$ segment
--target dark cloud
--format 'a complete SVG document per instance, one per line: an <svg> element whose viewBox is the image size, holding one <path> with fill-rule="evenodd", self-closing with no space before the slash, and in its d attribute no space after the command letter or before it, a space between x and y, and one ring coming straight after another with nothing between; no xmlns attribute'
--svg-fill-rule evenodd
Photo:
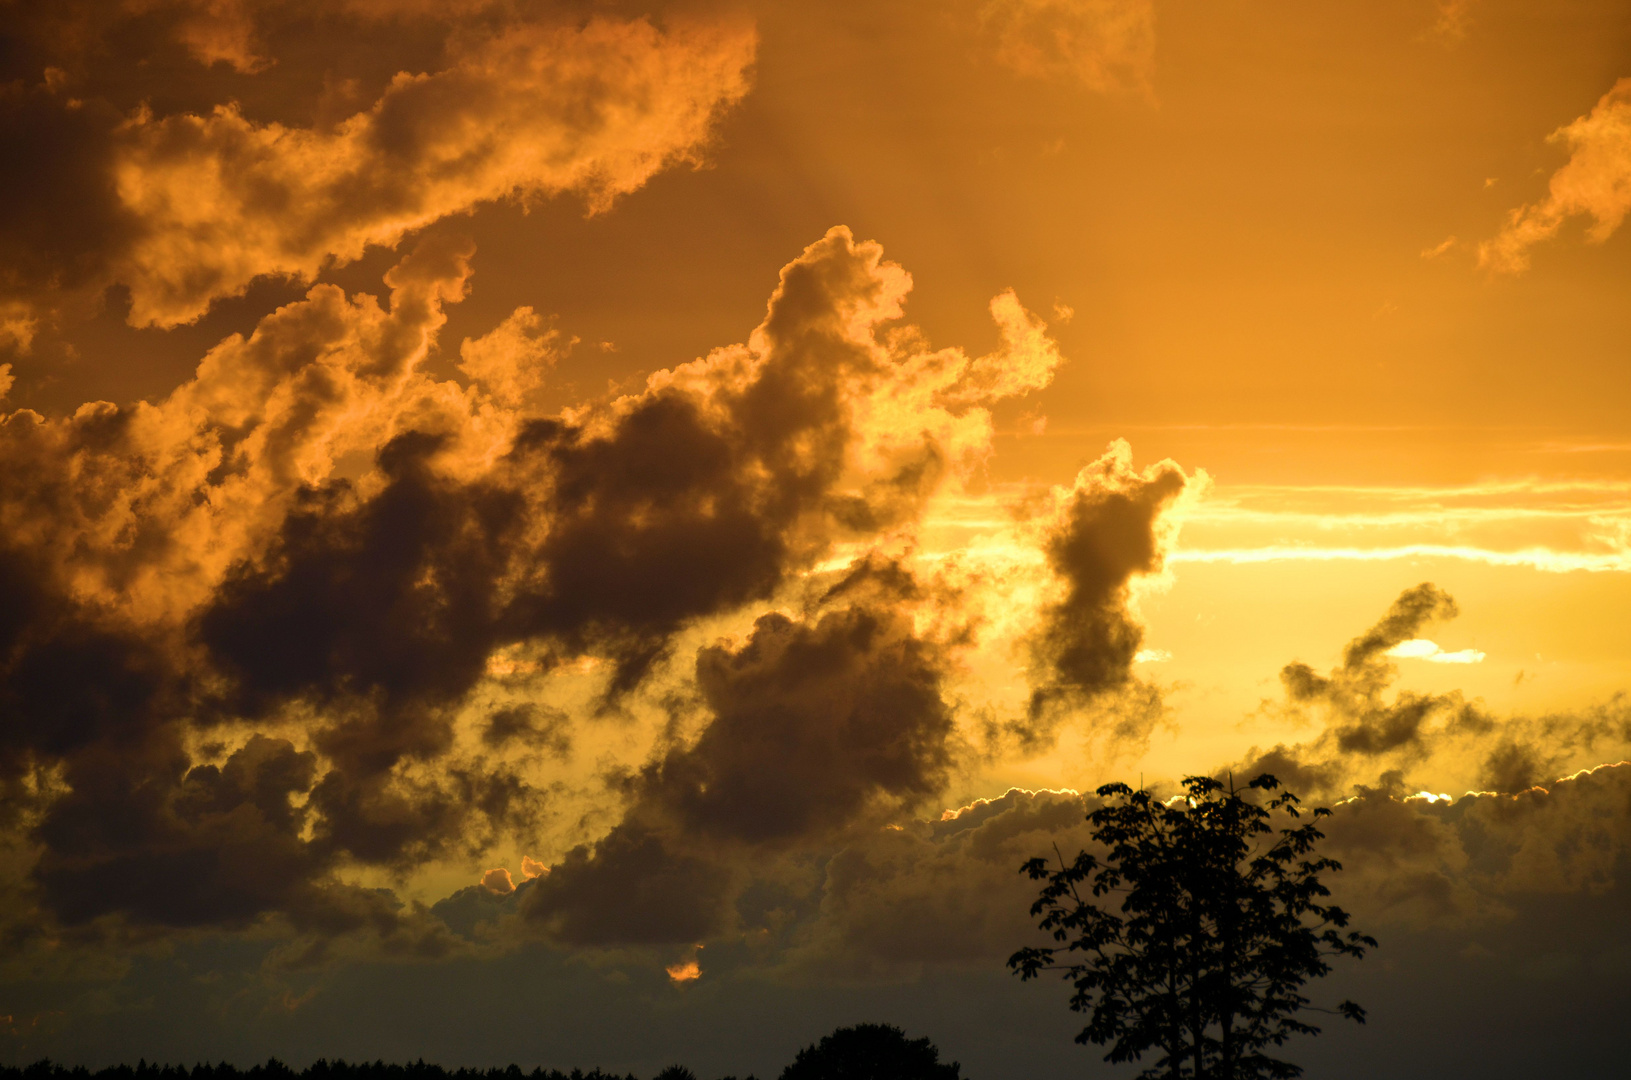
<svg viewBox="0 0 1631 1080"><path fill-rule="evenodd" d="M281 701L303 698L325 703L346 697L379 698L382 712L395 714L409 701L429 708L458 698L478 678L495 643L500 613L494 610L495 583L505 574L527 510L520 493L482 484L456 484L437 478L425 462L443 440L417 432L396 437L378 456L386 487L370 500L359 500L347 481L302 493L275 543L257 565L241 565L230 574L198 621L199 639L233 679L239 711L256 716ZM330 754L369 769L387 768L404 753L433 753L440 749L435 732L401 731L387 745L347 747L343 738L326 747Z"/></svg>
<svg viewBox="0 0 1631 1080"><path fill-rule="evenodd" d="M850 606L802 623L778 614L762 616L740 647L712 646L698 652L695 683L709 719L695 741L671 748L630 781L632 804L607 839L573 851L536 889L527 912L569 941L697 941L725 928L733 887L745 880L747 867L767 854L834 838L862 821L882 822L891 811L918 803L943 788L953 759L954 720L941 692L942 661L935 647L913 635L908 617L888 609ZM676 874L685 880L655 930L647 917L651 891Z"/></svg>
<svg viewBox="0 0 1631 1080"><path fill-rule="evenodd" d="M1398 924L1473 927L1497 925L1511 918L1514 910L1536 897L1577 893L1599 894L1623 887L1631 845L1631 766L1605 766L1513 794L1471 793L1456 799L1405 798L1372 791L1339 806L1337 814L1322 824L1332 853L1345 865L1339 880L1343 902L1368 917Z"/></svg>
<svg viewBox="0 0 1631 1080"><path fill-rule="evenodd" d="M1455 599L1429 582L1405 590L1373 627L1347 644L1340 664L1323 676L1301 661L1288 664L1281 671L1289 718L1322 723L1320 733L1306 744L1253 751L1232 769L1238 775L1267 771L1296 787L1331 799L1361 788L1403 797L1424 783L1460 785L1508 795L1547 785L1562 772L1609 761L1631 749L1631 708L1623 694L1595 706L1538 715L1495 716L1481 701L1469 700L1458 690L1430 693L1393 689L1400 670L1388 650L1416 638L1430 622L1457 616Z"/></svg>
<svg viewBox="0 0 1631 1080"><path fill-rule="evenodd" d="M510 387L530 384L554 347L542 320L518 315L463 351L480 359L471 385L435 381L420 370L471 271L468 241L430 235L386 274L388 304L322 285L209 352L193 379L158 404L90 405L61 420L15 412L1 426L0 517L11 531L0 565L0 702L10 721L0 738L8 814L32 822L38 851L27 869L47 920L195 928L276 918L309 934L359 933L403 951L444 948L415 929L420 914L338 884L342 871L372 868L405 875L435 859L466 858L534 829L551 810L535 774L545 759L566 759L576 732L566 714L531 698L509 655L540 677L581 661L608 660L596 711L616 711L648 691L707 717L700 736L670 744L628 782L627 820L558 867L535 906L565 940L678 940L729 923L740 848L794 849L915 804L945 786L953 755L953 717L941 688L951 636L915 633L908 610L939 604L893 556L861 556L848 575L808 574L839 543L876 543L882 531L907 529L950 469L966 469L990 435L982 402L1044 384L1058 358L1038 323L1007 293L993 305L1004 347L977 360L882 330L900 315L909 277L840 227L790 262L751 341L652 377L642 391L547 417L527 417ZM704 647L689 678L657 684L676 641L706 619L742 615L805 593L807 618L765 614L743 646ZM615 922L617 895L665 917L643 930ZM684 883L690 906L655 899Z"/></svg>
<svg viewBox="0 0 1631 1080"><path fill-rule="evenodd" d="M64 776L71 792L54 803L36 835L45 848L35 875L53 912L66 923L75 923L117 910L141 921L174 926L244 923L265 912L309 905L322 857L300 838L309 811L290 801L309 792L316 768L314 754L297 752L289 742L256 736L221 765L186 767L187 757L179 748L154 741L134 761L129 751L101 745L73 756Z"/></svg>
<svg viewBox="0 0 1631 1080"><path fill-rule="evenodd" d="M1402 592L1381 620L1368 631L1348 644L1343 652L1343 671L1350 674L1370 668L1386 650L1413 638L1431 621L1448 620L1458 616L1460 610L1451 596L1431 583L1424 583Z"/></svg>
<svg viewBox="0 0 1631 1080"><path fill-rule="evenodd" d="M26 346L39 317L21 299L43 293L72 293L103 281L108 249L129 244L140 230L140 221L120 207L113 174L113 137L122 116L101 101L71 106L45 88L16 81L0 82L0 143L13 148L13 167L0 167L0 318L12 324L12 342L5 342L0 326L0 345Z"/></svg>
<svg viewBox="0 0 1631 1080"><path fill-rule="evenodd" d="M177 703L174 672L161 645L71 596L43 561L16 550L0 549L0 714L6 718L0 732L5 768L14 773L37 761L51 761L98 742L139 743L146 728Z"/></svg>
<svg viewBox="0 0 1631 1080"><path fill-rule="evenodd" d="M605 436L590 436L544 421L523 432L515 454L539 466L542 481L551 485L550 528L539 549L533 587L512 606L517 633L557 636L574 652L593 646L609 649L618 661L613 690L632 689L664 652L669 637L690 619L768 595L783 581L791 555L785 532L791 517L777 505L766 505L754 475L756 462L724 432L706 422L697 403L678 394L659 393L633 407Z"/></svg>
<svg viewBox="0 0 1631 1080"><path fill-rule="evenodd" d="M1331 732L1341 752L1376 755L1419 744L1426 724L1435 717L1459 709L1461 724L1475 726L1482 722L1477 710L1461 701L1459 694L1433 695L1401 691L1390 701L1383 695L1397 674L1397 666L1387 655L1388 649L1415 638L1430 621L1455 618L1459 611L1452 597L1431 583L1423 583L1401 593L1384 616L1364 634L1352 640L1344 649L1342 664L1327 676L1319 676L1305 663L1293 662L1282 669L1281 680L1291 701L1300 704L1320 703L1328 707L1336 721Z"/></svg>
<svg viewBox="0 0 1631 1080"><path fill-rule="evenodd" d="M941 789L951 762L952 717L941 691L942 662L933 646L915 637L905 617L890 610L847 608L802 625L780 615L761 616L743 648L710 647L697 658L696 682L712 720L693 746L671 753L644 779L651 796L673 810L688 827L706 835L752 843L781 842L833 830L872 808L873 802L912 803Z"/></svg>
<svg viewBox="0 0 1631 1080"><path fill-rule="evenodd" d="M983 963L997 965L1036 932L1029 912L1036 886L1017 869L1028 859L1050 853L1055 843L1069 854L1092 844L1085 816L1096 800L1073 793L1012 791L944 814L938 821L908 823L904 828L876 830L849 843L826 864L819 908L792 948L788 963L795 968L852 977L861 974L897 977L928 965Z"/></svg>
<svg viewBox="0 0 1631 1080"><path fill-rule="evenodd" d="M1305 748L1286 746L1282 744L1265 751L1254 749L1251 756L1227 769L1218 770L1215 774L1221 780L1233 775L1252 777L1266 773L1275 776L1285 788L1303 796L1321 799L1329 799L1347 793L1346 771L1340 763L1304 759Z"/></svg>
<svg viewBox="0 0 1631 1080"><path fill-rule="evenodd" d="M1631 700L1622 692L1602 703L1576 710L1549 713L1534 717L1518 717L1472 730L1471 734L1489 737L1478 742L1481 749L1489 742L1476 783L1481 789L1510 793L1545 785L1562 772L1604 759L1606 755L1623 755L1631 745Z"/></svg>
<svg viewBox="0 0 1631 1080"><path fill-rule="evenodd" d="M1043 546L1062 594L1045 608L1030 641L1032 692L1021 736L1027 742L1045 741L1061 713L1088 706L1106 693L1126 689L1144 631L1127 609L1133 577L1162 570L1165 536L1161 515L1191 482L1184 472L1169 460L1136 473L1126 444L1118 443L1099 461L1083 469L1060 504ZM1152 717L1148 708L1135 707L1126 713L1131 737L1147 734Z"/></svg>
<svg viewBox="0 0 1631 1080"><path fill-rule="evenodd" d="M482 733L482 740L486 745L498 749L518 741L527 745L540 747L556 757L565 758L571 753L570 717L561 710L526 702L496 709L489 715Z"/></svg>
<svg viewBox="0 0 1631 1080"><path fill-rule="evenodd" d="M726 922L733 883L733 867L709 854L696 852L671 832L655 832L639 823L624 821L593 845L580 846L569 851L547 876L537 880L521 908L525 917L543 928L554 939L570 945L650 945L696 942L716 934Z"/></svg>

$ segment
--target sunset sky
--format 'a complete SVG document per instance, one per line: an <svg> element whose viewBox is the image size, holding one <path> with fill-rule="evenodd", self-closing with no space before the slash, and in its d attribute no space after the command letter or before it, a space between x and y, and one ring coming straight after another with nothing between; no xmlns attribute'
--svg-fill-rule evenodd
<svg viewBox="0 0 1631 1080"><path fill-rule="evenodd" d="M1631 225L1631 6L1609 0L832 0L0 0L0 1062L409 1060L768 1077L837 1024L888 1021L930 1038L974 1080L1127 1075L1076 1044L1066 985L1013 979L1003 961L1038 938L1023 860L1088 842L1083 815L1100 783L1268 772L1325 806L1335 895L1382 947L1314 992L1372 1013L1287 1050L1316 1077L1617 1075L1631 972Z"/></svg>

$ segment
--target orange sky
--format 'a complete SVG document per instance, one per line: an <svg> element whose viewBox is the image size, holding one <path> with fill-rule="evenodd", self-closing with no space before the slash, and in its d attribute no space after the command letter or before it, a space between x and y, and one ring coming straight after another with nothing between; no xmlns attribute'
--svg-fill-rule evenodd
<svg viewBox="0 0 1631 1080"><path fill-rule="evenodd" d="M1519 794L1631 754L1631 307L1622 300L1631 274L1631 11L1600 0L1380 0L1322 5L1161 0L891 0L882 3L137 0L0 4L0 288L0 771L4 929L22 944L0 987L7 1056L159 1053L93 1016L96 993L173 985L141 957L262 942L235 970L247 1000L316 1000L406 954L495 967L546 954L557 990L579 963L656 980L638 994L686 993L694 1032L731 1032L742 1015L693 991L766 979L817 999L839 985L943 987L999 962L1026 927L1016 860L1073 832L1054 804L1111 779L1274 767L1342 812L1356 910L1387 929L1517 958L1543 897L1616 897L1631 834L1622 804L1588 841L1577 830L1628 783L1613 769ZM345 1010L320 1003L278 1030L235 1018L217 1052L190 1048L187 1005L164 1021L167 1053L375 1053L317 1034ZM961 1052L981 1078L1057 1060L992 1026ZM512 1051L649 1071L666 1043L615 1052L565 1034ZM949 880L990 883L988 907L925 900ZM936 1012L904 990L876 1000L932 1023ZM917 938L892 922L910 904L930 910ZM1384 1047L1425 1038L1401 1019Z"/></svg>

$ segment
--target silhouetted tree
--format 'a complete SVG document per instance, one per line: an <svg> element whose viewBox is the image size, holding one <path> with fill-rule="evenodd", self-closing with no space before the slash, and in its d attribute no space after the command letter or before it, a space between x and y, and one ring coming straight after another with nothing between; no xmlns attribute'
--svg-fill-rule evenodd
<svg viewBox="0 0 1631 1080"><path fill-rule="evenodd" d="M1046 970L1061 970L1074 987L1071 1009L1092 1014L1076 1041L1110 1046L1107 1062L1138 1061L1154 1050L1161 1056L1139 1076L1151 1079L1234 1080L1299 1077L1302 1068L1266 1054L1295 1034L1318 1034L1319 1028L1296 1017L1311 1004L1301 991L1308 980L1329 973L1329 955L1362 956L1376 941L1356 931L1342 933L1350 918L1341 908L1319 902L1329 895L1318 875L1341 869L1337 861L1312 855L1323 835L1313 824L1331 811L1315 808L1310 821L1275 830L1269 822L1272 811L1300 819L1298 797L1285 791L1263 804L1252 795L1277 789L1277 779L1264 773L1239 790L1209 777L1189 777L1183 783L1186 795L1164 802L1118 782L1097 789L1106 804L1088 814L1095 839L1109 850L1104 862L1084 851L1067 864L1059 852L1057 870L1046 857L1029 860L1021 870L1045 884L1031 911L1070 955L1070 963L1055 963L1055 948L1023 948L1010 957L1009 966L1027 980ZM1365 1012L1349 1000L1334 1010L1362 1024ZM1115 896L1115 910L1095 901Z"/></svg>
<svg viewBox="0 0 1631 1080"><path fill-rule="evenodd" d="M927 1037L909 1041L901 1029L890 1025L861 1024L853 1027L839 1028L816 1044L800 1050L794 1061L783 1070L779 1080L960 1080L960 1063L941 1064L937 1050Z"/></svg>

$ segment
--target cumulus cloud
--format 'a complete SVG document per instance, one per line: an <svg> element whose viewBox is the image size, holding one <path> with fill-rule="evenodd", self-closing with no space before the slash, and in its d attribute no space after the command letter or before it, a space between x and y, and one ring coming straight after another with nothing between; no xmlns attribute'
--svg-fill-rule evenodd
<svg viewBox="0 0 1631 1080"><path fill-rule="evenodd" d="M1413 928L1473 932L1499 927L1549 897L1626 894L1625 859L1631 852L1631 764L1596 768L1515 794L1483 792L1433 800L1375 787L1333 803L1333 815L1320 821L1324 851L1342 864L1323 879L1362 928L1388 936ZM827 864L817 887L818 903L799 927L787 932L786 968L827 975L900 977L931 965L1001 962L1017 945L1040 936L1027 913L1037 887L1017 869L1028 858L1096 849L1084 817L1099 801L1076 793L1010 790L1005 795L853 840ZM1295 777L1270 769L1290 790L1311 794Z"/></svg>
<svg viewBox="0 0 1631 1080"><path fill-rule="evenodd" d="M1069 853L1092 845L1084 815L1097 801L1071 792L1032 792L1014 789L999 797L944 812L938 820L913 822L900 829L878 829L851 842L827 864L821 883L818 908L790 946L786 963L790 969L838 976L872 975L896 978L934 964L998 963L1036 932L1028 910L1035 897L1035 884L1018 871L1021 864L1058 846Z"/></svg>
<svg viewBox="0 0 1631 1080"><path fill-rule="evenodd" d="M987 0L980 12L981 21L995 39L998 60L1021 74L1035 77L1075 79L1093 91L1152 93L1155 46L1155 6L1153 0Z"/></svg>
<svg viewBox="0 0 1631 1080"><path fill-rule="evenodd" d="M1458 798L1429 800L1372 790L1338 807L1338 813L1323 824L1332 853L1343 863L1342 898L1362 914L1399 924L1421 926L1473 926L1508 920L1516 907L1537 896L1600 893L1626 885L1619 879L1631 841L1631 816L1625 812L1631 788L1631 765L1605 766L1513 794L1471 793Z"/></svg>
<svg viewBox="0 0 1631 1080"><path fill-rule="evenodd" d="M488 870L482 877L481 886L496 895L506 895L515 891L516 887L507 868L499 867Z"/></svg>
<svg viewBox="0 0 1631 1080"><path fill-rule="evenodd" d="M82 9L72 4L62 19L81 22L78 39L38 11L14 29L16 77L0 98L0 129L9 145L30 147L28 166L4 170L0 227L6 266L0 285L4 333L23 346L57 293L122 285L127 289L133 326L171 326L197 319L218 298L237 295L263 275L310 280L327 264L358 259L370 245L395 246L407 233L492 200L577 193L595 213L676 162L696 162L722 111L746 94L756 38L747 24L680 20L661 30L648 20L595 16L579 22L542 10L499 17L499 4L450 30L448 21L462 13L409 5L281 11L276 5L190 2ZM221 99L204 108L159 112L145 96L122 108L90 72L46 66L59 40L93 39L139 79L148 55L128 55L153 37L129 31L122 19L156 19L202 63L225 62L242 73L277 72L276 57L254 51L263 20L371 21L387 17L441 31L440 50L403 49L403 61L434 59L434 70L398 69L357 111L319 123L254 115L236 101ZM330 33L369 33L388 56L394 37L368 26L334 25Z"/></svg>
<svg viewBox="0 0 1631 1080"><path fill-rule="evenodd" d="M811 895L802 906L783 899L779 913L799 912L793 923L759 929L785 947L773 961L783 973L841 978L910 976L930 966L999 964L1016 946L1039 936L1028 911L1037 887L1018 867L1032 857L1097 850L1084 817L1099 804L1091 794L1015 790L940 815L854 836L806 886ZM1334 802L1332 816L1322 820L1323 850L1343 865L1323 879L1363 929L1390 934L1418 928L1472 932L1508 924L1519 911L1549 897L1625 893L1624 866L1631 849L1631 765L1601 767L1512 795L1485 792L1432 800L1374 787ZM1292 777L1275 773L1291 790L1311 794Z"/></svg>
<svg viewBox="0 0 1631 1080"><path fill-rule="evenodd" d="M780 615L762 616L741 646L713 645L696 656L696 683L709 719L694 742L669 749L632 781L634 800L618 827L591 848L576 849L531 896L529 913L567 940L598 945L633 940L682 942L716 934L728 924L727 904L744 878L738 866L746 852L779 850L834 839L861 820L882 821L890 811L917 803L944 787L952 757L953 718L941 688L942 659L933 645L915 636L905 615L882 607L849 605L802 624ZM651 868L685 867L685 899L656 924L644 915Z"/></svg>
<svg viewBox="0 0 1631 1080"><path fill-rule="evenodd" d="M1008 292L992 303L1003 344L986 357L931 347L898 320L911 277L838 227L785 267L763 323L744 343L652 376L640 391L540 417L525 400L563 346L547 322L525 307L459 351L466 382L436 380L424 369L449 305L465 296L473 249L454 234L430 233L387 273L385 300L321 285L208 352L192 378L157 403L91 404L57 419L19 409L1 423L0 704L8 718L0 744L6 813L38 841L34 892L49 919L202 927L282 917L318 933L362 930L397 942L422 915L338 881L344 868L409 874L432 859L467 859L534 828L550 799L519 763L571 758L577 716L504 687L523 668L544 675L585 659L603 664L602 711L649 687L702 719L695 737L676 737L628 782L629 811L611 833L547 867L524 860L536 911L566 940L696 941L719 924L736 882L735 852L758 845L788 848L917 803L943 786L955 749L953 714L940 691L949 640L907 613L940 602L880 550L906 551L926 501L977 472L991 446L990 402L1044 386L1060 358L1040 323ZM759 616L746 642L705 648L680 684L651 686L680 636L706 619ZM777 602L812 605L804 615L776 614ZM614 911L642 929L605 929ZM847 574L818 570L837 551Z"/></svg>
<svg viewBox="0 0 1631 1080"><path fill-rule="evenodd" d="M325 132L254 122L228 104L205 116L132 116L118 131L112 169L121 206L141 223L142 235L113 261L113 278L130 287L133 325L172 325L199 317L214 298L238 294L256 277L273 274L309 280L329 258L356 259L369 244L392 246L407 232L496 198L580 192L593 210L604 208L676 159L692 156L709 131L717 110L743 95L754 40L750 32L693 28L662 33L646 22L594 19L581 28L521 26L461 51L443 72L399 76L373 106Z"/></svg>
<svg viewBox="0 0 1631 1080"><path fill-rule="evenodd" d="M1143 630L1128 608L1134 577L1159 573L1176 526L1166 512L1196 482L1171 460L1134 470L1129 444L1118 440L1100 459L1082 469L1071 488L1054 490L1052 518L1045 525L1044 551L1055 580L1055 595L1044 607L1028 643L1032 691L1021 736L1030 743L1045 738L1062 713L1085 706L1106 693L1126 688L1131 679L1131 666L1140 658ZM1145 708L1122 713L1123 735L1146 734L1153 715Z"/></svg>
<svg viewBox="0 0 1631 1080"><path fill-rule="evenodd" d="M1551 177L1546 198L1511 210L1499 235L1479 245L1479 265L1499 273L1518 273L1529 268L1531 248L1554 237L1568 219L1588 215L1593 219L1585 234L1595 244L1606 241L1619 227L1631 207L1631 78L1620 79L1589 113L1552 133L1548 140L1568 148L1570 160Z"/></svg>

